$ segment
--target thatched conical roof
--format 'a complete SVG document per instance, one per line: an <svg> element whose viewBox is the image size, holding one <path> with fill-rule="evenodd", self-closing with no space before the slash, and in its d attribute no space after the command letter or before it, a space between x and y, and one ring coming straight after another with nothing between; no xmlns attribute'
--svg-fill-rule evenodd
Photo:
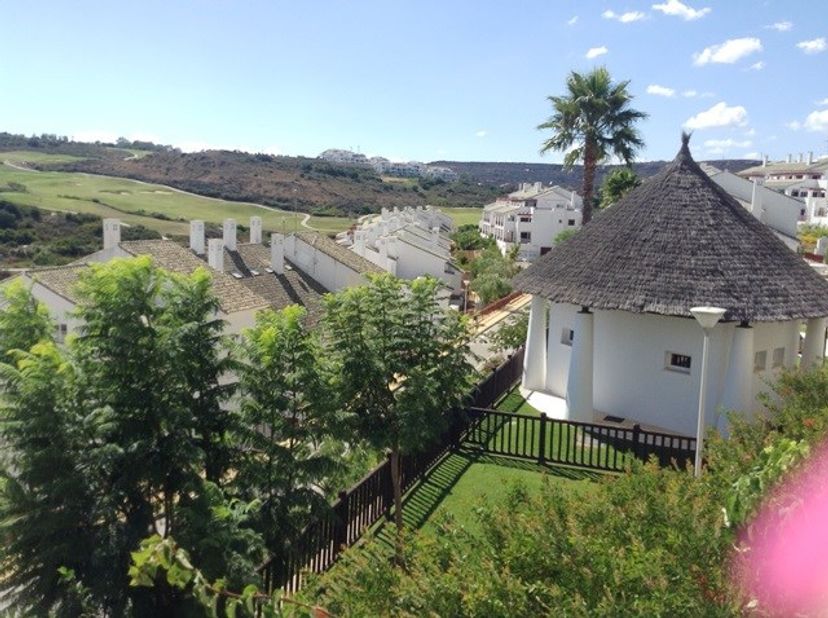
<svg viewBox="0 0 828 618"><path fill-rule="evenodd" d="M573 237L558 245L514 278L514 288L549 299L598 309L653 313L674 316L690 316L689 309L702 304L727 308L726 320L775 321L828 316L828 282L786 246L765 226L705 174L692 158L688 145L689 137L684 134L682 146L674 161L598 216Z"/></svg>

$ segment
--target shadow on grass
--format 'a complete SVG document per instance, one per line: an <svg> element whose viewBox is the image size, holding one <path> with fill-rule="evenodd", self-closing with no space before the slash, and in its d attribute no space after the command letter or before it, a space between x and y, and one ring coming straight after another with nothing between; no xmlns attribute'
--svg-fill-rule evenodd
<svg viewBox="0 0 828 618"><path fill-rule="evenodd" d="M603 473L558 465L541 465L535 462L483 453L471 448L464 448L458 451L450 453L403 497L403 523L410 530L416 530L423 527L463 476L473 464L486 464L539 473L552 477L576 481L596 481L607 476ZM375 538L390 549L393 549L392 526L382 522L374 532Z"/></svg>

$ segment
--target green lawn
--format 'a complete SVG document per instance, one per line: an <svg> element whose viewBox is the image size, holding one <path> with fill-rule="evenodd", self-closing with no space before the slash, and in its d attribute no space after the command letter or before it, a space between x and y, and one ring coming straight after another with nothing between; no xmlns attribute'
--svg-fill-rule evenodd
<svg viewBox="0 0 828 618"><path fill-rule="evenodd" d="M455 226L460 227L461 225L472 224L478 224L482 215L482 208L468 207L445 207L440 209L453 219Z"/></svg>
<svg viewBox="0 0 828 618"><path fill-rule="evenodd" d="M188 234L188 220L201 219L215 223L231 216L244 226L251 216L256 215L262 217L265 230L288 232L305 229L300 223L304 215L245 203L210 198L177 191L160 185L142 183L134 180L80 173L23 171L4 164L0 166L0 187L7 187L10 182L23 184L26 188L25 192L2 191L0 197L12 202L54 211L82 212L103 217L116 217L128 224L140 223L165 234ZM30 162L64 162L75 158L66 156L24 152L0 152L0 160L20 165ZM311 217L307 224L326 232L336 232L347 228L353 221L343 217Z"/></svg>
<svg viewBox="0 0 828 618"><path fill-rule="evenodd" d="M474 512L476 508L483 505L493 505L502 502L509 490L517 484L521 484L531 491L538 491L544 482L554 483L568 492L583 493L587 494L595 489L595 474L563 468L542 467L530 462L526 462L463 451L448 455L406 498L403 510L405 525L429 531L446 515L450 515L456 522L472 532L478 531L478 522Z"/></svg>

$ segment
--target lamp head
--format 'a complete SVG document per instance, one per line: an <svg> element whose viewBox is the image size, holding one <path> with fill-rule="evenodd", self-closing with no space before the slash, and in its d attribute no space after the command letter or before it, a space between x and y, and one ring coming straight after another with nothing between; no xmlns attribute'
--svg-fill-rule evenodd
<svg viewBox="0 0 828 618"><path fill-rule="evenodd" d="M712 329L722 318L726 312L726 309L708 306L700 306L689 309L691 313L703 329Z"/></svg>

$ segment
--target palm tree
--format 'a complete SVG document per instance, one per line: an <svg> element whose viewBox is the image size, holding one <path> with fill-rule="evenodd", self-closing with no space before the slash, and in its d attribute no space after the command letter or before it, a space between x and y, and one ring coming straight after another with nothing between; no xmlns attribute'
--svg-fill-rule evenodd
<svg viewBox="0 0 828 618"><path fill-rule="evenodd" d="M583 161L583 224L589 223L592 215L592 200L596 166L612 153L628 165L631 163L637 150L643 146L643 141L634 125L638 120L646 118L647 114L629 107L633 96L627 90L630 81L614 83L606 67L599 67L586 75L572 71L567 79L567 94L563 96L549 96L554 112L538 129L552 129L553 135L543 143L541 154L551 150L566 151L564 166L570 168L578 161Z"/></svg>

